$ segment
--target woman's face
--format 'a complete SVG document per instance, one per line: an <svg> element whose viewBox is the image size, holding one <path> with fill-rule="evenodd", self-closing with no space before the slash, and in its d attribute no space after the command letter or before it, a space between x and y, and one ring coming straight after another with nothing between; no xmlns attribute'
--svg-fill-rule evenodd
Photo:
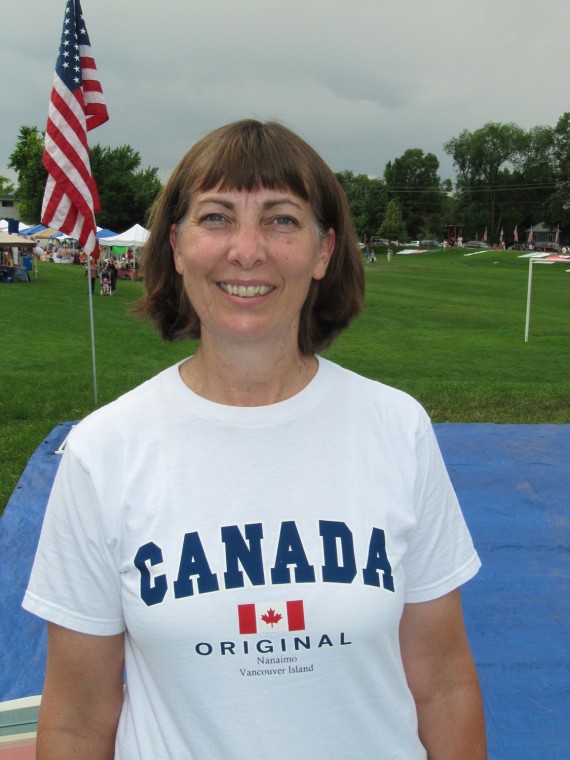
<svg viewBox="0 0 570 760"><path fill-rule="evenodd" d="M324 236L320 235L309 203L289 190L226 191L214 190L193 193L188 213L177 231L173 225L170 235L176 270L183 277L184 287L200 319L202 342L278 341L297 346L300 312L313 279L318 280L324 277L335 243L334 231L330 228Z"/></svg>

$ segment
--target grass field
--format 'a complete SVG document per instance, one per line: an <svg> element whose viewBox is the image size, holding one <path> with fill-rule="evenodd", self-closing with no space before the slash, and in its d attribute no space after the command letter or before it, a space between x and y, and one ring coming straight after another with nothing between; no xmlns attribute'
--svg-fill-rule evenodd
<svg viewBox="0 0 570 760"><path fill-rule="evenodd" d="M390 265L381 253L376 263L368 265L366 311L326 354L330 358L360 373L404 389L420 399L435 422L570 423L570 275L564 265L534 267L530 341L524 342L528 263L513 252L488 252L465 257L466 250L394 257ZM0 512L4 507L28 459L45 435L59 422L82 418L94 408L87 284L81 267L40 263L37 278L30 283L0 284L0 323L2 327L2 347L0 351ZM163 344L152 327L128 313L143 289L141 283L121 279L114 297L93 297L99 406L106 403L194 350L190 343Z"/></svg>

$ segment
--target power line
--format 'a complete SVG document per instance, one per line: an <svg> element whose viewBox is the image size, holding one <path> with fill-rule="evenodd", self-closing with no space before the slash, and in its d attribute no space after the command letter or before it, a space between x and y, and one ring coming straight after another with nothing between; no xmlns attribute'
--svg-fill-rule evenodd
<svg viewBox="0 0 570 760"><path fill-rule="evenodd" d="M522 191L547 190L552 190L561 189L562 183L550 184L542 184L491 185L475 185L471 186L467 185L456 189L455 193L468 192L499 192ZM386 186L386 191L400 194L415 193L430 193L441 192L446 193L445 188L434 186L424 186L412 187L408 186Z"/></svg>

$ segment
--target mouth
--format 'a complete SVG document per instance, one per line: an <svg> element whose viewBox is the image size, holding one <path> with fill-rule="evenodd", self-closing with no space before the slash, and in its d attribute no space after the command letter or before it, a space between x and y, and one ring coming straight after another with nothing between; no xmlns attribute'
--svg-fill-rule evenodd
<svg viewBox="0 0 570 760"><path fill-rule="evenodd" d="M245 298L249 298L266 295L275 289L274 286L268 285L236 285L220 282L219 287L225 292L230 295Z"/></svg>

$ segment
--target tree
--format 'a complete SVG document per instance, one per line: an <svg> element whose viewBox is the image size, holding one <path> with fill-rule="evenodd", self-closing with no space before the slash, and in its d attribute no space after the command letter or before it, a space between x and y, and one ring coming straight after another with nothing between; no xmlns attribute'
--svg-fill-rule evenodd
<svg viewBox="0 0 570 760"><path fill-rule="evenodd" d="M383 180L378 178L373 178L363 174L355 174L350 171L336 172L336 176L344 190L348 200L351 214L358 236L366 241L371 236L377 233L383 217L387 204L386 189Z"/></svg>
<svg viewBox="0 0 570 760"><path fill-rule="evenodd" d="M514 170L511 176L511 186L507 191L503 191L503 213L505 218L513 214L512 222L521 225L523 229L541 221L548 221L548 207L555 183L555 171L553 159L554 129L547 126L538 126L529 130L525 136L525 141L518 157L513 158Z"/></svg>
<svg viewBox="0 0 570 760"><path fill-rule="evenodd" d="M396 201L392 200L388 203L384 219L380 228L380 234L381 236L390 240L404 240L407 236L401 213L398 205Z"/></svg>
<svg viewBox="0 0 570 760"><path fill-rule="evenodd" d="M162 187L156 167L140 169L141 158L139 153L128 145L113 149L96 145L89 150L92 173L97 184L101 205L101 212L96 215L98 225L122 232L136 223L144 224L151 206ZM48 174L42 163L43 155L44 135L37 127L21 126L16 147L10 156L8 166L16 171L18 178L18 185L15 195L22 217L31 223L40 221L43 197Z"/></svg>
<svg viewBox="0 0 570 760"><path fill-rule="evenodd" d="M99 226L117 231L123 231L137 223L144 225L151 206L162 187L158 175L158 168L140 169L140 153L127 144L117 148L103 147L97 144L90 151L91 168L97 184L102 211L96 216Z"/></svg>
<svg viewBox="0 0 570 760"><path fill-rule="evenodd" d="M16 172L18 179L18 186L15 194L21 217L31 223L40 222L43 196L47 178L47 172L42 164L43 152L43 134L37 127L23 126L20 129L16 147L9 157L8 166Z"/></svg>
<svg viewBox="0 0 570 760"><path fill-rule="evenodd" d="M0 195L10 195L14 193L14 186L12 182L8 178L3 175L0 175Z"/></svg>
<svg viewBox="0 0 570 760"><path fill-rule="evenodd" d="M458 171L457 187L459 207L468 218L464 224L474 232L476 227L489 226L492 238L498 239L503 219L503 200L508 197L504 192L513 183L512 168L528 144L528 139L524 131L514 123L502 124L490 122L474 132L464 131L444 144L444 150L451 156Z"/></svg>
<svg viewBox="0 0 570 760"><path fill-rule="evenodd" d="M555 187L546 205L547 207L546 220L553 225L558 224L567 228L570 226L570 112L566 112L560 118L553 132L552 161L553 178Z"/></svg>
<svg viewBox="0 0 570 760"><path fill-rule="evenodd" d="M396 201L401 211L404 224L411 236L426 237L434 235L435 231L441 228L442 221L441 217L445 195L438 175L439 161L433 153L424 154L423 150L416 148L406 150L402 156L387 164L385 170L385 179L389 198Z"/></svg>

